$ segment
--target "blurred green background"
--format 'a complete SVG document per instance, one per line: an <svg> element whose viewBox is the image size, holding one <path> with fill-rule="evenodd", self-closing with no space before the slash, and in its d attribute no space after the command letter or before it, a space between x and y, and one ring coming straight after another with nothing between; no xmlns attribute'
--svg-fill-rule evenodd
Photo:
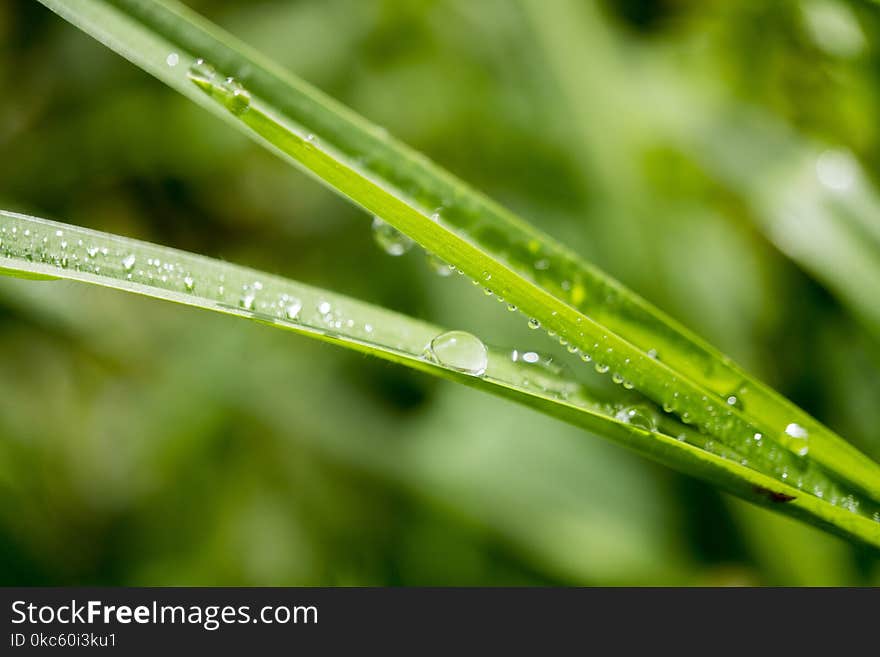
<svg viewBox="0 0 880 657"><path fill-rule="evenodd" d="M33 282L0 280L0 581L4 584L243 585L557 585L678 584L880 585L877 554L728 497L579 430L481 393L256 324L67 282ZM676 317L871 455L880 457L880 201L880 9L866 2L800 2L500 0L189 0L188 4L552 234ZM30 0L0 2L0 206L215 256L295 278L480 335L490 343L552 351L553 345L459 277L437 277L417 252L389 258L370 239L369 218Z"/></svg>

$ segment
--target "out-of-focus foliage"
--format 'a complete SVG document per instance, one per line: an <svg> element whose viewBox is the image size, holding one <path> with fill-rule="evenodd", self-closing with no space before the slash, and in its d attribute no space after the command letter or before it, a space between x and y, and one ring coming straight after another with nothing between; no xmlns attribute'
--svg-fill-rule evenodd
<svg viewBox="0 0 880 657"><path fill-rule="evenodd" d="M68 284L1 281L0 289L0 574L4 583L251 584L751 583L856 584L880 581L875 558L819 532L741 504L572 429L513 405L373 361L243 323ZM775 3L459 1L434 2L323 0L306 2L192 2L194 7L564 241L702 334L871 455L880 456L880 322L869 291L880 276L877 200L880 11L867 4L820 1ZM28 0L0 4L0 82L13 92L0 110L0 205L254 265L485 336L489 341L548 350L551 346L464 281L434 276L417 255L389 259L371 243L368 218L223 127L208 115Z"/></svg>

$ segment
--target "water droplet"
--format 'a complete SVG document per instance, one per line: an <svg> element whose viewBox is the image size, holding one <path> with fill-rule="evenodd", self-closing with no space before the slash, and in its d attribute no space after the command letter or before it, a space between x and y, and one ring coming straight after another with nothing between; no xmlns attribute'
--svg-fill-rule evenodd
<svg viewBox="0 0 880 657"><path fill-rule="evenodd" d="M623 383L624 379L624 377L618 373L613 373L611 378L612 382L619 385Z"/></svg>
<svg viewBox="0 0 880 657"><path fill-rule="evenodd" d="M632 406L622 408L616 413L615 418L619 421L650 431L656 430L656 422L652 412L647 408L639 406Z"/></svg>
<svg viewBox="0 0 880 657"><path fill-rule="evenodd" d="M374 240L385 253L392 256L401 256L410 250L414 244L411 239L377 216L374 216L372 224L372 229Z"/></svg>
<svg viewBox="0 0 880 657"><path fill-rule="evenodd" d="M515 304L509 303L507 306L507 310L511 312L513 312L517 311L517 307Z"/></svg>
<svg viewBox="0 0 880 657"><path fill-rule="evenodd" d="M593 359L592 358L589 354L585 352L581 352L580 357L583 362L589 362Z"/></svg>
<svg viewBox="0 0 880 657"><path fill-rule="evenodd" d="M212 66L203 59L200 58L195 60L189 69L188 76L190 80L206 93L210 94L216 83L217 73L213 66Z"/></svg>
<svg viewBox="0 0 880 657"><path fill-rule="evenodd" d="M816 160L816 174L820 182L829 189L840 192L849 189L855 180L858 166L852 155L845 151L830 150L823 152Z"/></svg>
<svg viewBox="0 0 880 657"><path fill-rule="evenodd" d="M230 112L236 115L240 115L249 108L251 101L250 93L237 81L231 77L221 79L215 68L202 59L197 59L191 66L188 72L189 79L207 94L221 101Z"/></svg>
<svg viewBox="0 0 880 657"><path fill-rule="evenodd" d="M448 277L453 273L453 269L449 265L436 255L429 253L426 256L426 261L430 269L436 274L442 277Z"/></svg>
<svg viewBox="0 0 880 657"><path fill-rule="evenodd" d="M798 455L803 456L807 455L809 450L808 441L808 433L806 429L797 423L791 423L786 426L782 440L783 444Z"/></svg>
<svg viewBox="0 0 880 657"><path fill-rule="evenodd" d="M601 374L606 374L609 370L609 366L605 364L601 363L596 363L594 367L597 372Z"/></svg>
<svg viewBox="0 0 880 657"><path fill-rule="evenodd" d="M178 65L179 61L179 54L171 52L166 58L166 64L170 67L174 67Z"/></svg>
<svg viewBox="0 0 880 657"><path fill-rule="evenodd" d="M476 337L466 332L457 330L443 333L434 338L431 342L429 347L430 357L440 364L470 375L479 376L484 373L488 365L488 353L484 344Z"/></svg>
<svg viewBox="0 0 880 657"><path fill-rule="evenodd" d="M183 280L186 290L191 292L194 288L194 279L190 276L185 276Z"/></svg>
<svg viewBox="0 0 880 657"><path fill-rule="evenodd" d="M539 329L541 326L540 321L534 318L530 318L528 321L528 328L534 330Z"/></svg>
<svg viewBox="0 0 880 657"><path fill-rule="evenodd" d="M240 115L249 108L251 100L251 95L241 84L232 77L227 77L221 86L224 104L229 111L235 115Z"/></svg>
<svg viewBox="0 0 880 657"><path fill-rule="evenodd" d="M121 262L122 266L125 271L131 271L136 263L136 256L133 254L128 254Z"/></svg>
<svg viewBox="0 0 880 657"><path fill-rule="evenodd" d="M286 307L285 312L287 319L296 319L298 315L301 310L302 306L301 301L295 300Z"/></svg>
<svg viewBox="0 0 880 657"><path fill-rule="evenodd" d="M652 348L647 351L647 356L652 359L657 359L658 355L658 354L657 350Z"/></svg>
<svg viewBox="0 0 880 657"><path fill-rule="evenodd" d="M321 315L326 315L330 313L332 307L330 303L326 301L322 301L317 305L317 309Z"/></svg>
<svg viewBox="0 0 880 657"><path fill-rule="evenodd" d="M246 310L250 311L254 308L255 296L252 292L246 292L241 298L239 302L239 306Z"/></svg>
<svg viewBox="0 0 880 657"><path fill-rule="evenodd" d="M573 354L578 352L578 347L572 344L569 344L566 348L568 352Z"/></svg>
<svg viewBox="0 0 880 657"><path fill-rule="evenodd" d="M726 401L727 405L739 409L743 408L742 402L736 395L732 394L726 397Z"/></svg>
<svg viewBox="0 0 880 657"><path fill-rule="evenodd" d="M539 362L540 358L539 354L535 352L525 352L522 357L522 360L528 363L533 364Z"/></svg>

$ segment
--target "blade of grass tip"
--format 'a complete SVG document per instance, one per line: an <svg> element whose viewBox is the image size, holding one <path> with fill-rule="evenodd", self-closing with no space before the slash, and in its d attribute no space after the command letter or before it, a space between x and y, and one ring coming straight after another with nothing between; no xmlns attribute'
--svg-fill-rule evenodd
<svg viewBox="0 0 880 657"><path fill-rule="evenodd" d="M292 331L462 383L527 405L544 413L609 438L669 466L704 479L750 501L777 509L843 535L880 547L880 522L800 492L796 487L748 467L740 453L706 449L710 439L623 390L615 400L600 399L582 385L549 366L537 353L488 348L476 337L459 331L450 331L340 295L236 265L156 245L16 213L0 210L0 271L28 278L69 279L233 315Z"/></svg>
<svg viewBox="0 0 880 657"><path fill-rule="evenodd" d="M768 148L755 128L735 130L731 125L743 126L743 119L733 122L726 115L719 119L717 108L710 108L677 78L668 74L645 52L635 61L622 61L607 37L609 28L593 7L561 0L548 8L531 0L522 0L521 4L533 25L537 43L543 46L566 100L574 108L577 125L588 125L587 106L591 115L641 117L631 112L644 100L636 91L647 89L659 97L657 111L645 116L644 122L652 134L670 131L680 142L695 147L691 150L709 171L722 173L726 181L732 181L730 161L738 156L742 165L741 150L748 148L754 157L739 171L740 179L745 174L753 184L758 176L762 181L760 187L737 180L737 188L744 190L759 214L765 214L770 201L777 228L781 220L778 199L768 198L768 188L779 196L780 189L796 192L790 184L775 188L767 182L764 168L753 166L756 161L766 162ZM710 366L709 378L722 377L729 387L726 396L720 388L707 384L727 400L735 400L746 417L775 423L777 433L786 443L785 430L793 425L802 428L809 437L811 456L829 467L847 471L849 480L875 497L880 477L878 465L770 388L751 377L735 364L694 336L689 338L717 360ZM876 255L867 256L843 227L835 227L835 243L844 245L855 257L847 267L859 273L843 282L844 274L831 272L830 264L814 259L807 268L820 273L858 313L872 322L875 310L865 311L865 286L857 290L852 282L877 278ZM595 74L585 78L584 68L574 66L573 61L602 61L602 70L586 68ZM610 80L638 79L625 91L611 85ZM588 40L573 27L591 30ZM779 146L779 134L770 135L774 148ZM573 28L560 38L559 26ZM633 315L646 319L641 310L636 308ZM645 306L648 313L660 316L659 312ZM803 239L796 246L803 247Z"/></svg>
<svg viewBox="0 0 880 657"><path fill-rule="evenodd" d="M629 291L525 223L311 87L268 62L212 24L177 3L136 0L41 0L44 4L239 129L419 242L422 246L519 307L527 315L579 352L602 372L611 371L657 403L714 436L719 443L745 455L752 466L781 480L791 475L805 493L837 501L867 495L880 500L880 466L776 394L746 375L733 363ZM728 404L732 390L748 400L745 406Z"/></svg>

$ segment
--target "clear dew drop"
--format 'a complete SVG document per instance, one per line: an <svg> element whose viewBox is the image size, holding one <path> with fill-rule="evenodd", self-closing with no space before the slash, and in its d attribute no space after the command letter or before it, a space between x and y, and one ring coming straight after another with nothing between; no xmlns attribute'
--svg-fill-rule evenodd
<svg viewBox="0 0 880 657"><path fill-rule="evenodd" d="M528 321L528 328L534 330L539 329L541 326L540 321L535 318L530 318Z"/></svg>
<svg viewBox="0 0 880 657"><path fill-rule="evenodd" d="M428 349L430 358L440 364L460 372L475 376L480 376L485 372L488 365L488 353L484 344L475 335L462 331L455 330L443 333L435 337L431 342Z"/></svg>
<svg viewBox="0 0 880 657"><path fill-rule="evenodd" d="M387 254L395 257L403 255L411 249L414 243L411 239L383 220L379 216L374 216L372 224L372 231L374 240L379 247Z"/></svg>
<svg viewBox="0 0 880 657"><path fill-rule="evenodd" d="M854 184L858 171L858 165L852 155L846 151L832 150L827 150L818 157L815 165L817 178L821 184L830 189L838 192L847 190Z"/></svg>
<svg viewBox="0 0 880 657"><path fill-rule="evenodd" d="M583 362L589 362L593 359L592 358L587 352L581 352L580 357Z"/></svg>
<svg viewBox="0 0 880 657"><path fill-rule="evenodd" d="M611 378L612 382L618 385L622 384L624 381L624 377L618 373L614 373Z"/></svg>
<svg viewBox="0 0 880 657"><path fill-rule="evenodd" d="M429 253L426 256L426 262L431 271L442 277L449 277L453 272L453 268L436 255Z"/></svg>
<svg viewBox="0 0 880 657"><path fill-rule="evenodd" d="M298 316L302 308L301 301L295 300L288 304L285 310L285 316L289 319L296 319Z"/></svg>
<svg viewBox="0 0 880 657"><path fill-rule="evenodd" d="M783 434L782 441L785 446L799 456L803 456L807 455L809 451L808 438L808 433L806 429L797 423L789 423L786 427Z"/></svg>
<svg viewBox="0 0 880 657"><path fill-rule="evenodd" d="M197 59L190 67L187 74L190 80L203 91L210 96L220 101L233 115L240 115L249 108L251 101L251 95L239 82L232 77L222 78L214 67L202 59Z"/></svg>
<svg viewBox="0 0 880 657"><path fill-rule="evenodd" d="M195 284L194 279L190 276L185 276L183 280L185 289L190 292L192 292Z"/></svg>
<svg viewBox="0 0 880 657"><path fill-rule="evenodd" d="M605 364L601 363L595 363L594 367L597 373L603 374L607 373L609 370L609 366Z"/></svg>
<svg viewBox="0 0 880 657"><path fill-rule="evenodd" d="M188 70L188 77L192 82L206 93L210 94L216 82L217 77L217 73L213 66L208 63L203 59L200 58L195 60Z"/></svg>
<svg viewBox="0 0 880 657"><path fill-rule="evenodd" d="M540 355L537 353L532 351L523 353L522 358L523 361L531 364L538 363L540 359Z"/></svg>
<svg viewBox="0 0 880 657"><path fill-rule="evenodd" d="M630 406L620 409L615 416L617 420L648 431L654 431L657 427L655 418L649 409L639 406Z"/></svg>
<svg viewBox="0 0 880 657"><path fill-rule="evenodd" d="M233 115L239 115L245 112L249 108L251 101L251 95L241 84L232 77L228 77L221 85L224 105Z"/></svg>
<svg viewBox="0 0 880 657"><path fill-rule="evenodd" d="M121 263L124 270L126 271L130 271L133 269L136 262L136 256L133 254L129 254L124 257Z"/></svg>
<svg viewBox="0 0 880 657"><path fill-rule="evenodd" d="M326 301L321 301L317 306L318 311L321 315L325 315L329 314L332 308L331 304Z"/></svg>
<svg viewBox="0 0 880 657"><path fill-rule="evenodd" d="M251 292L247 292L243 294L239 302L240 307L248 311L250 311L254 309L255 295Z"/></svg>
<svg viewBox="0 0 880 657"><path fill-rule="evenodd" d="M176 67L179 62L179 54L172 52L167 55L166 60L166 64L170 67Z"/></svg>

